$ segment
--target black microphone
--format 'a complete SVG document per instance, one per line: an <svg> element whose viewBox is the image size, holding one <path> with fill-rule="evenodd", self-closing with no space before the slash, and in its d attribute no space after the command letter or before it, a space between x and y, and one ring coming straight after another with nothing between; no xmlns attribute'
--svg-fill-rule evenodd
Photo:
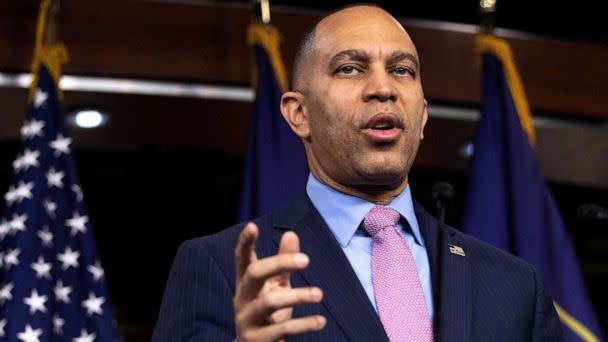
<svg viewBox="0 0 608 342"><path fill-rule="evenodd" d="M598 205L594 203L590 203L586 204L582 204L577 207L576 212L576 216L578 220L582 221L601 222L608 223L608 208Z"/></svg>
<svg viewBox="0 0 608 342"><path fill-rule="evenodd" d="M437 217L440 224L445 223L445 218L447 206L454 198L454 188L450 183L446 182L436 182L432 188L432 195L435 200L437 211Z"/></svg>
<svg viewBox="0 0 608 342"><path fill-rule="evenodd" d="M438 234L437 245L437 254L436 285L433 289L434 299L435 304L434 307L434 340L439 342L440 338L439 334L441 324L440 320L441 314L441 290L443 282L443 256L444 250L443 246L444 242L444 233L441 226L445 224L445 220L447 205L454 199L454 188L449 182L436 182L432 188L432 194L437 210L437 230Z"/></svg>

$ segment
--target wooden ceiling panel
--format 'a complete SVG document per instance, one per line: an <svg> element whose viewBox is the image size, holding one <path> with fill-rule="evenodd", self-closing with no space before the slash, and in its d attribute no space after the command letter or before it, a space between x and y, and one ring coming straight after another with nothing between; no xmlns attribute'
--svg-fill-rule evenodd
<svg viewBox="0 0 608 342"><path fill-rule="evenodd" d="M86 2L74 0L62 0L59 18L61 36L68 47L72 59L65 73L182 80L243 85L248 84L250 77L250 51L245 42L245 32L250 19L250 10L244 6L135 1ZM504 31L499 31L511 43L529 99L534 110L570 117L608 118L608 88L603 83L608 77L608 47L588 44L567 42L536 36ZM465 25L458 26L407 20L403 20L417 45L421 56L426 94L431 100L470 104L479 102L479 72L473 48L474 27ZM0 70L27 70L30 62L38 1L0 2L0 52ZM282 50L289 70L298 39L303 32L321 13L294 9L273 9L272 19L284 35Z"/></svg>

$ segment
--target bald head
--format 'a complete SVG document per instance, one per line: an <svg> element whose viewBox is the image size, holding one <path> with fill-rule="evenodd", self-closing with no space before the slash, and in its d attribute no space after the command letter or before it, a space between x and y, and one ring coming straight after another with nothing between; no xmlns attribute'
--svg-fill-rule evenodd
<svg viewBox="0 0 608 342"><path fill-rule="evenodd" d="M341 192L357 196L384 205L389 202L407 186L407 175L417 152L428 116L427 107L421 80L418 53L411 39L403 27L393 16L378 7L366 5L357 5L341 9L321 19L303 40L294 69L294 89L283 94L281 100L281 113L292 129L302 140L311 172L319 181ZM379 128L378 121L388 125Z"/></svg>
<svg viewBox="0 0 608 342"><path fill-rule="evenodd" d="M323 35L327 30L331 30L338 26L349 23L363 16L368 17L371 15L386 20L391 21L403 31L409 41L409 37L399 22L389 13L378 5L369 3L358 3L348 5L335 10L320 18L305 32L300 41L297 48L293 64L292 90L301 91L305 91L309 83L309 67L314 61L315 54L317 50L318 37Z"/></svg>

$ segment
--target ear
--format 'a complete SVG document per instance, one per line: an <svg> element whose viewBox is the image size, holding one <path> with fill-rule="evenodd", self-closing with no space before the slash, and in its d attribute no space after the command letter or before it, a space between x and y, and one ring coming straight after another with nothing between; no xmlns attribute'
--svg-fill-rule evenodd
<svg viewBox="0 0 608 342"><path fill-rule="evenodd" d="M428 103L426 99L424 99L424 107L422 115L421 134L420 138L421 140L424 139L424 129L428 120L428 110L427 112L428 107Z"/></svg>
<svg viewBox="0 0 608 342"><path fill-rule="evenodd" d="M309 141L310 131L308 118L308 114L304 108L304 96L300 92L294 91L288 91L282 95L281 102L281 113L295 134L301 138Z"/></svg>

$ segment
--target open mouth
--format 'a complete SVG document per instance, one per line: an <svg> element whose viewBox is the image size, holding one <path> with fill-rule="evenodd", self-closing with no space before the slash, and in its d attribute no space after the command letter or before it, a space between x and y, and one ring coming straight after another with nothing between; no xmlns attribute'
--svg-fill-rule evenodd
<svg viewBox="0 0 608 342"><path fill-rule="evenodd" d="M380 113L373 116L362 128L363 132L373 141L378 142L389 142L397 140L403 129L403 125L395 113Z"/></svg>
<svg viewBox="0 0 608 342"><path fill-rule="evenodd" d="M402 125L398 117L393 113L380 113L373 116L366 124L363 128L365 129L384 130L384 131L394 129L392 128L397 128L401 129Z"/></svg>

